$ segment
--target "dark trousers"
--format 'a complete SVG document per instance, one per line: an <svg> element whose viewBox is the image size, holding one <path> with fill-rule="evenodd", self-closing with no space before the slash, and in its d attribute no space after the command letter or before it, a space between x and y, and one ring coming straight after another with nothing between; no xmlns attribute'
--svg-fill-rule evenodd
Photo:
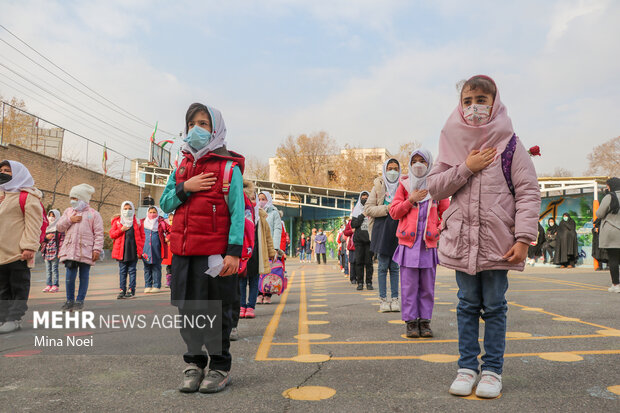
<svg viewBox="0 0 620 413"><path fill-rule="evenodd" d="M355 252L356 274L358 284L364 284L364 268L366 271L366 284L372 284L373 267L372 258L372 253L370 250L370 243L361 242L363 243L355 243Z"/></svg>
<svg viewBox="0 0 620 413"><path fill-rule="evenodd" d="M349 252L348 250L349 266L349 271L350 281L353 282L357 282L357 275L355 259L355 250L350 250Z"/></svg>
<svg viewBox="0 0 620 413"><path fill-rule="evenodd" d="M127 277L129 274L129 290L135 293L136 287L136 270L137 260L133 261L129 261L127 262L119 261L119 288L123 291L127 291Z"/></svg>
<svg viewBox="0 0 620 413"><path fill-rule="evenodd" d="M611 275L613 285L620 284L620 249L615 249L606 249L608 256L608 265Z"/></svg>
<svg viewBox="0 0 620 413"><path fill-rule="evenodd" d="M16 261L11 263L0 265L0 322L21 320L28 308L27 303L30 287L31 274L26 261Z"/></svg>
<svg viewBox="0 0 620 413"><path fill-rule="evenodd" d="M552 263L554 259L554 247L550 246L546 241L543 245L543 254L544 262L550 262ZM547 259L547 256L549 256L549 259Z"/></svg>
<svg viewBox="0 0 620 413"><path fill-rule="evenodd" d="M326 264L326 253L318 253L316 254L317 262L319 265L321 262L321 255L323 259L323 263Z"/></svg>
<svg viewBox="0 0 620 413"><path fill-rule="evenodd" d="M232 327L234 309L238 312L239 298L238 275L212 277L204 273L208 268L208 256L179 256L175 255L172 259L172 272L174 276L171 281L171 299L172 305L177 306L181 315L201 314L210 309L215 302L221 302L221 347L219 344L210 330L202 330L198 328L182 328L180 333L187 347L187 351L182 358L187 363L193 363L202 368L206 368L207 364L211 370L231 371L232 358L230 351L230 335ZM212 349L222 347L218 353ZM202 304L210 306L203 309ZM206 348L206 353L202 348Z"/></svg>

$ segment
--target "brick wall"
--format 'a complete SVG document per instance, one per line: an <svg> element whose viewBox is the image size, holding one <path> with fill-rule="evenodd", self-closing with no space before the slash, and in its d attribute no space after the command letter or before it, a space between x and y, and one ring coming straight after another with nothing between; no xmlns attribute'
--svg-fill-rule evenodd
<svg viewBox="0 0 620 413"><path fill-rule="evenodd" d="M96 209L101 198L101 190L103 185L105 195L111 187L112 191L99 210L103 220L106 234L109 230L112 216L119 213L121 203L126 200L132 201L137 207L139 204L140 188L136 185L112 178L105 177L101 174L79 166L74 167L60 180L56 190L56 196L52 206L53 189L57 179L57 171L62 170L64 162L14 145L0 146L0 160L8 159L21 162L28 168L35 181L35 186L44 193L42 203L46 208L51 207L63 212L69 205L69 192L72 187L82 183L86 183L94 187L96 191L91 201L91 206Z"/></svg>

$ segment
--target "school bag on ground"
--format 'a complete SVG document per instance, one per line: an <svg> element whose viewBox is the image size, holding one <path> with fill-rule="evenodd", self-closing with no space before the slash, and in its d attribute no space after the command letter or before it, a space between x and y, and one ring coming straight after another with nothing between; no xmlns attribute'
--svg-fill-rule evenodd
<svg viewBox="0 0 620 413"><path fill-rule="evenodd" d="M269 274L262 274L260 275L258 284L259 290L262 294L275 294L280 295L287 289L287 279L284 274L284 270L281 259L276 259L273 263Z"/></svg>
<svg viewBox="0 0 620 413"><path fill-rule="evenodd" d="M242 248L242 254L240 258L238 274L245 274L247 269L247 264L252 255L255 243L255 215L254 208L249 198L244 191L244 214L245 218L243 243ZM228 195L230 188L230 183L232 179L233 171L237 163L229 160L224 164L223 183L222 190L228 205Z"/></svg>
<svg viewBox="0 0 620 413"><path fill-rule="evenodd" d="M41 204L43 218L41 227L40 240L40 245L45 241L47 226L48 228L49 223L45 209L45 208L39 200L40 206ZM25 191L21 191L19 198L19 205L25 217L25 210L26 200L29 193Z"/></svg>

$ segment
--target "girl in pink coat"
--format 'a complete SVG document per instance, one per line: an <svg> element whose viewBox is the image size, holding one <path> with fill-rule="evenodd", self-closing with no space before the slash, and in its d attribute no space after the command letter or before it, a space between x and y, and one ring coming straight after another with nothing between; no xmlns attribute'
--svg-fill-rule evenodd
<svg viewBox="0 0 620 413"><path fill-rule="evenodd" d="M508 286L507 270L523 271L529 244L536 239L540 206L540 194L535 169L527 151L515 134L506 107L502 104L495 82L487 76L474 76L464 83L461 93L460 102L448 119L440 135L439 156L427 180L429 191L436 200L452 197L450 207L444 212L438 255L442 265L456 270L456 280L459 287L457 313L460 357L457 377L450 388L450 394L465 396L471 394L479 373L479 317L485 321L484 338L485 354L482 358L481 375L476 392L477 397L493 398L499 396L502 386L501 378L505 345L507 304L505 296Z"/></svg>
<svg viewBox="0 0 620 413"><path fill-rule="evenodd" d="M402 177L389 211L392 218L400 221L396 233L399 244L392 258L400 267L401 296L402 300L402 320L407 323L406 332L407 337L413 338L433 336L430 324L434 302L434 291L437 263L438 265L437 246L439 235L439 224L442 214L448 208L449 202L446 198L440 201L432 200L428 191L427 176L433 163L432 154L428 150L420 149L415 151L410 155L408 176Z"/></svg>

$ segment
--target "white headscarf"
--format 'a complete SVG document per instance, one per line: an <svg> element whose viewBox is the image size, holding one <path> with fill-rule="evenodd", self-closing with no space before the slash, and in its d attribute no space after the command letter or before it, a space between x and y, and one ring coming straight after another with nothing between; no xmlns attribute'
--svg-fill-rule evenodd
<svg viewBox="0 0 620 413"><path fill-rule="evenodd" d="M190 146L186 141L182 147L182 151L191 153L196 161L200 159L208 153L225 146L227 144L225 139L227 130L221 112L217 109L207 106L212 124L212 132L211 130L212 137L211 141L203 148L199 150L196 150Z"/></svg>
<svg viewBox="0 0 620 413"><path fill-rule="evenodd" d="M61 215L60 211L56 209L53 209L49 211L48 216L48 218L50 213L54 215L56 217L55 218L54 222L49 224L46 230L46 233L51 233L56 231L56 227L59 219L60 219Z"/></svg>
<svg viewBox="0 0 620 413"><path fill-rule="evenodd" d="M399 185L400 177L394 182L390 182L387 178L386 173L388 164L395 161L398 165L399 173L401 169L400 164L396 158L390 158L384 163L383 168L383 174L382 178L386 188L385 200L390 203L393 199L395 195Z"/></svg>
<svg viewBox="0 0 620 413"><path fill-rule="evenodd" d="M122 225L128 227L133 228L133 224L135 215L135 209L133 203L130 201L124 201L121 206L121 212L120 221ZM134 212L131 218L125 218L123 214L124 210L124 206L128 204L132 208L130 209Z"/></svg>
<svg viewBox="0 0 620 413"><path fill-rule="evenodd" d="M361 203L361 199L364 193L365 194L369 197L369 192L367 191L362 191L359 196L356 204L352 211L351 217L358 217L361 213L362 215L364 207Z"/></svg>
<svg viewBox="0 0 620 413"><path fill-rule="evenodd" d="M270 209L270 207L274 207L272 197L270 193L266 191L263 191L259 193L262 194L267 198L267 203L264 208L265 212L266 211ZM258 201L257 204L258 206Z"/></svg>
<svg viewBox="0 0 620 413"><path fill-rule="evenodd" d="M408 191L411 192L415 190L429 189L426 181L427 177L430 172L433 165L433 158L432 154L429 150L422 148L413 151L409 159L408 176ZM413 158L416 154L422 156L428 164L426 172L422 177L416 177L413 173L413 168L411 167L411 163ZM426 197L422 201L422 202L432 198L429 192Z"/></svg>
<svg viewBox="0 0 620 413"><path fill-rule="evenodd" d="M19 193L24 189L34 187L34 180L31 175L28 169L21 163L16 161L8 160L8 162L11 168L12 179L4 184L0 185L0 190L9 193Z"/></svg>
<svg viewBox="0 0 620 413"><path fill-rule="evenodd" d="M147 229L151 231L156 231L158 230L158 226L159 218L161 214L161 210L157 207L156 206L152 206L148 208L147 212L147 216L144 221L144 225L145 229ZM155 208L157 211L157 217L153 219L148 218L148 212L151 208Z"/></svg>

